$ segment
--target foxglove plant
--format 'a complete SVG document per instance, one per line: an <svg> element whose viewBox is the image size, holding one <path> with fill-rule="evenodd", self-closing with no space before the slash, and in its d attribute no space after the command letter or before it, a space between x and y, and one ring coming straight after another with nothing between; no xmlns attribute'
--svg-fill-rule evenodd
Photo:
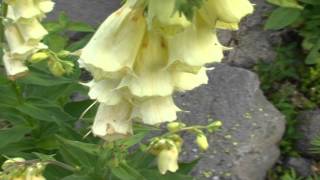
<svg viewBox="0 0 320 180"><path fill-rule="evenodd" d="M6 15L5 31L4 31L7 47L3 49L4 53L3 60L7 74L11 79L15 79L20 76L26 73L28 69L25 62L29 56L41 49L45 49L48 47L40 42L43 38L48 33L45 28L41 25L40 21L45 17L48 12L52 11L54 4L51 0L8 0L4 1L8 4Z"/></svg>
<svg viewBox="0 0 320 180"><path fill-rule="evenodd" d="M92 73L94 79L88 84L90 88L89 96L100 103L92 128L93 134L108 141L112 141L132 135L132 123L135 121L150 125L155 125L165 122L171 122L177 119L176 112L181 111L175 104L172 97L174 92L178 91L182 92L193 89L208 82L206 71L210 70L205 66L209 63L220 62L223 57L223 51L227 49L219 43L216 32L216 28L231 29L238 29L238 24L242 18L253 12L253 5L247 0L206 0L199 9L194 9L193 18L189 19L182 13L175 10L175 1L169 0L160 1L156 0L127 0L124 5L105 20L91 40L83 50L80 59L81 64ZM149 149L158 156L158 166L161 173L168 171L175 172L178 168L177 163L179 151L182 141L175 143L170 137L154 141ZM202 131L196 131L198 145L204 150L208 148L207 140ZM159 152L151 149L160 147Z"/></svg>

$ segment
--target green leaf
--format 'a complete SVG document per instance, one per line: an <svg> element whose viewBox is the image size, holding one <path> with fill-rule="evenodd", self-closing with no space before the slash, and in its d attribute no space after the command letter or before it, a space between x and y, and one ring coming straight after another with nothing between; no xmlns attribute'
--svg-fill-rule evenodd
<svg viewBox="0 0 320 180"><path fill-rule="evenodd" d="M189 174L192 170L198 163L200 159L195 159L197 160L194 160L188 163L179 163L179 169L177 173L184 174Z"/></svg>
<svg viewBox="0 0 320 180"><path fill-rule="evenodd" d="M283 7L290 8L304 9L302 8L304 7L300 5L297 0L267 0L269 3Z"/></svg>
<svg viewBox="0 0 320 180"><path fill-rule="evenodd" d="M320 64L320 37L317 43L316 43L307 57L305 61L307 65L308 64L310 65L313 64Z"/></svg>
<svg viewBox="0 0 320 180"><path fill-rule="evenodd" d="M64 112L62 108L50 102L43 99L29 99L25 102L17 106L16 107L17 110L38 120L51 122L55 122L59 124L72 121L74 120L74 118L68 114Z"/></svg>
<svg viewBox="0 0 320 180"><path fill-rule="evenodd" d="M24 126L15 126L15 127L7 129L1 129L0 132L0 148L2 148L8 145L9 144L17 142L24 138L24 136L32 130L30 127Z"/></svg>
<svg viewBox="0 0 320 180"><path fill-rule="evenodd" d="M59 15L59 24L64 28L66 28L70 21L69 18L65 12L61 12Z"/></svg>
<svg viewBox="0 0 320 180"><path fill-rule="evenodd" d="M64 35L54 33L52 34L47 35L44 39L44 43L48 45L49 49L55 52L58 52L64 49L66 46L68 42L68 38L63 36Z"/></svg>
<svg viewBox="0 0 320 180"><path fill-rule="evenodd" d="M44 25L44 26L47 31L51 33L58 32L62 31L64 27L62 26L61 25L59 22L46 22L42 24Z"/></svg>
<svg viewBox="0 0 320 180"><path fill-rule="evenodd" d="M66 145L74 147L79 149L82 150L82 151L92 155L98 155L100 147L96 144L91 144L78 141L74 141L66 139L60 136L57 136L59 141Z"/></svg>
<svg viewBox="0 0 320 180"><path fill-rule="evenodd" d="M141 177L137 178L136 174L133 173L127 169L121 166L117 166L119 167L111 167L111 171L113 175L121 180L136 180L141 179Z"/></svg>
<svg viewBox="0 0 320 180"><path fill-rule="evenodd" d="M95 29L90 25L85 23L79 22L70 22L66 28L68 29L66 30L77 32L95 32Z"/></svg>
<svg viewBox="0 0 320 180"><path fill-rule="evenodd" d="M37 156L40 160L44 161L55 160L54 156L56 155L49 155L36 152L33 152L33 154Z"/></svg>
<svg viewBox="0 0 320 180"><path fill-rule="evenodd" d="M92 37L92 33L90 34L89 34L82 38L78 41L76 41L70 44L66 49L69 51L73 52L82 48L89 42Z"/></svg>
<svg viewBox="0 0 320 180"><path fill-rule="evenodd" d="M301 13L301 11L297 9L291 8L277 8L276 10L272 12L272 13L269 17L265 25L266 30L267 29L278 30L283 28L292 24L300 17Z"/></svg>
<svg viewBox="0 0 320 180"><path fill-rule="evenodd" d="M316 5L320 5L320 1L318 0L299 0L299 1L309 4Z"/></svg>
<svg viewBox="0 0 320 180"><path fill-rule="evenodd" d="M195 179L191 176L186 175L177 173L168 173L164 175L162 175L156 170L141 170L141 174L143 174L146 179L159 180L188 180L192 180Z"/></svg>

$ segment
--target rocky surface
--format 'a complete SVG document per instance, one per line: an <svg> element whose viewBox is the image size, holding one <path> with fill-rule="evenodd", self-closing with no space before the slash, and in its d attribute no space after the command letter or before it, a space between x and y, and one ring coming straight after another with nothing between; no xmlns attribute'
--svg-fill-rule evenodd
<svg viewBox="0 0 320 180"><path fill-rule="evenodd" d="M320 136L320 110L316 110L312 111L306 111L301 113L298 117L298 129L297 127L300 137L300 138L297 142L296 147L303 155L319 159L320 157L320 156L315 154L311 153L310 148L312 147L311 143L315 138Z"/></svg>
<svg viewBox="0 0 320 180"><path fill-rule="evenodd" d="M204 154L204 157L200 162L193 175L207 179L263 180L268 169L272 167L277 160L279 155L279 151L277 144L280 140L284 131L284 118L266 99L259 88L259 80L255 74L241 68L231 67L227 65L219 64L214 71L209 71L210 83L191 92L178 95L176 100L182 109L191 112L181 114L181 119L192 124L206 124L216 119L221 120L224 124L222 130L217 133L209 137L211 146L208 152ZM183 154L183 160L190 160L197 157L198 151L195 145L188 143L185 148L188 149ZM188 142L193 142L193 137L188 137Z"/></svg>
<svg viewBox="0 0 320 180"><path fill-rule="evenodd" d="M224 61L232 65L237 66L248 68L252 67L254 65L261 60L269 62L275 59L276 54L274 50L274 45L279 42L279 38L276 33L264 30L263 28L266 19L266 15L272 10L271 6L267 4L265 0L251 0L251 2L255 4L255 12L242 21L239 31L232 32L228 31L220 31L220 39L224 45L229 46L234 48L233 50L228 52Z"/></svg>
<svg viewBox="0 0 320 180"><path fill-rule="evenodd" d="M288 168L292 168L296 171L299 176L306 177L311 176L313 174L312 167L312 161L308 159L300 157L290 157L285 163Z"/></svg>

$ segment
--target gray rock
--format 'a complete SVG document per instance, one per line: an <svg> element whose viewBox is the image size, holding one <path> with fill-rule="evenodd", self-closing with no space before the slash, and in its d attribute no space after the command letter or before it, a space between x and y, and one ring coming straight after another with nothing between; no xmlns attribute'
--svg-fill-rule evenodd
<svg viewBox="0 0 320 180"><path fill-rule="evenodd" d="M224 45L235 48L232 51L228 52L225 58L225 62L235 66L249 68L256 64L261 60L270 62L275 59L276 54L274 48L274 44L276 44L280 41L280 37L278 36L276 32L268 31L264 30L264 26L267 14L273 9L265 0L251 0L251 2L255 4L255 10L254 14L250 15L242 21L239 31L232 32L228 31L220 31L220 38Z"/></svg>
<svg viewBox="0 0 320 180"><path fill-rule="evenodd" d="M298 117L298 131L301 137L299 139L296 144L296 148L304 155L310 157L316 158L320 158L320 155L311 153L310 148L312 147L311 143L315 138L320 136L320 110L315 110L313 111L306 111L301 113Z"/></svg>
<svg viewBox="0 0 320 180"><path fill-rule="evenodd" d="M215 70L209 72L210 83L195 90L187 93L177 95L176 101L184 111L190 111L190 113L182 113L180 117L182 120L191 124L207 124L215 119L223 121L223 128L217 134L211 134L209 138L210 144L210 150L202 154L203 158L194 171L194 175L200 178L207 179L224 179L247 180L263 180L267 172L277 160L279 155L279 151L277 144L280 140L284 131L284 117L267 101L259 87L259 80L255 74L242 68L231 67L223 64L218 64ZM194 144L190 143L194 141L193 137L188 136L184 147L186 151L182 153L182 160L190 160L198 157L199 152Z"/></svg>
<svg viewBox="0 0 320 180"><path fill-rule="evenodd" d="M313 172L312 169L312 161L308 160L309 159L302 158L290 157L287 161L286 163L287 167L292 168L297 172L299 176L306 177L311 176Z"/></svg>
<svg viewBox="0 0 320 180"><path fill-rule="evenodd" d="M96 26L102 23L105 18L120 6L120 0L55 0L56 6L54 12L53 12L49 14L49 19L54 19L58 17L59 13L63 11L67 13L67 14L72 20L77 21L86 22L92 25Z"/></svg>

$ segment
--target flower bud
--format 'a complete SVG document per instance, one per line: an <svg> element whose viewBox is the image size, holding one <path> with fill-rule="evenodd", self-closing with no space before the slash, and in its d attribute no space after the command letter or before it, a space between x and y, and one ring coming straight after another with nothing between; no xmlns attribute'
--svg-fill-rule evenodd
<svg viewBox="0 0 320 180"><path fill-rule="evenodd" d="M58 61L54 60L50 60L49 62L48 60L48 66L51 72L54 76L61 76L66 73L66 72L62 64Z"/></svg>
<svg viewBox="0 0 320 180"><path fill-rule="evenodd" d="M216 121L208 125L208 131L211 132L212 132L218 129L223 125L221 121Z"/></svg>
<svg viewBox="0 0 320 180"><path fill-rule="evenodd" d="M61 51L60 51L57 53L58 57L63 58L65 58L69 56L70 55L72 54L68 51L64 50L63 50Z"/></svg>
<svg viewBox="0 0 320 180"><path fill-rule="evenodd" d="M25 159L18 157L17 158L13 158L5 161L2 166L3 171L4 170L8 170L8 169L12 168L12 165L13 167L15 163L20 163L25 162Z"/></svg>
<svg viewBox="0 0 320 180"><path fill-rule="evenodd" d="M207 139L207 137L203 134L198 134L196 138L196 142L198 145L200 149L204 151L208 149L209 145Z"/></svg>
<svg viewBox="0 0 320 180"><path fill-rule="evenodd" d="M172 122L167 124L167 128L170 132L174 132L177 131L186 126L184 123L178 122Z"/></svg>
<svg viewBox="0 0 320 180"><path fill-rule="evenodd" d="M45 52L38 52L34 54L33 54L29 60L29 62L33 63L37 63L47 59L48 57L49 59L49 55Z"/></svg>

